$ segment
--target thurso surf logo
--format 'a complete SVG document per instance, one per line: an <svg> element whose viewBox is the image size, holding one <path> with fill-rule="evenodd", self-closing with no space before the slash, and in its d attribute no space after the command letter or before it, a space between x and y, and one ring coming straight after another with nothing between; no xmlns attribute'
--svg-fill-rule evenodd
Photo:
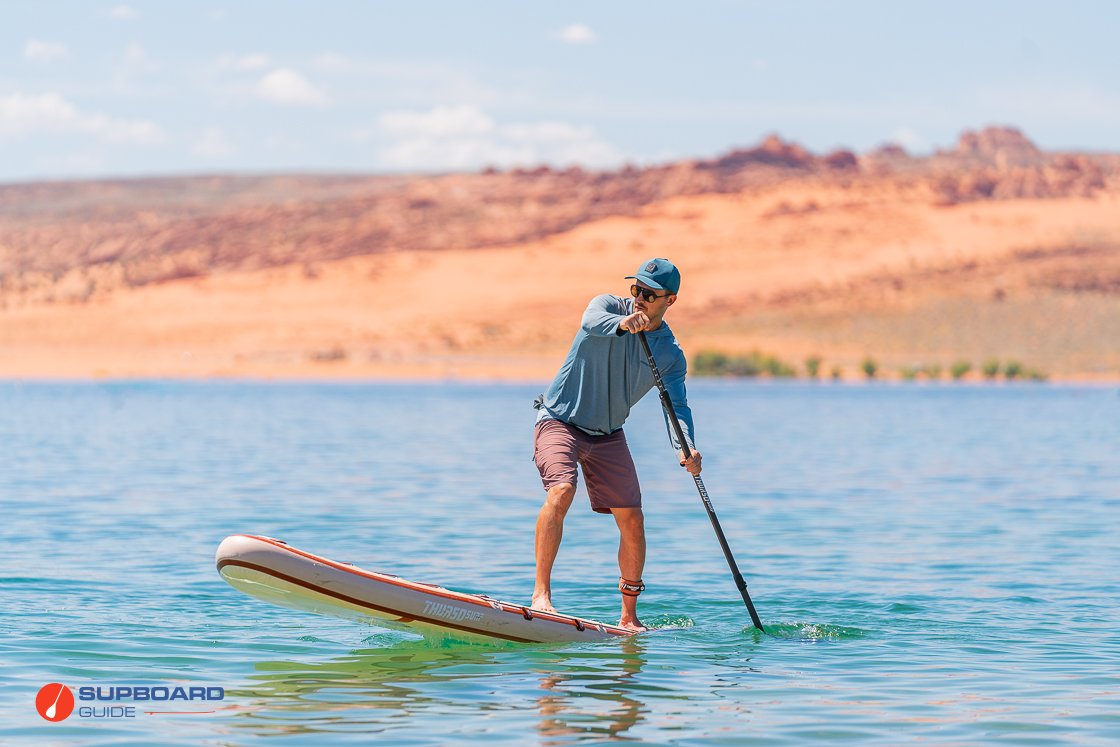
<svg viewBox="0 0 1120 747"><path fill-rule="evenodd" d="M75 702L73 694L67 686L59 683L49 683L38 690L35 703L37 712L46 720L56 722L64 720L71 715L74 708Z"/></svg>
<svg viewBox="0 0 1120 747"><path fill-rule="evenodd" d="M483 619L483 612L471 610L447 604L426 601L426 603L423 614L431 614L446 619L455 621L470 620L476 621Z"/></svg>

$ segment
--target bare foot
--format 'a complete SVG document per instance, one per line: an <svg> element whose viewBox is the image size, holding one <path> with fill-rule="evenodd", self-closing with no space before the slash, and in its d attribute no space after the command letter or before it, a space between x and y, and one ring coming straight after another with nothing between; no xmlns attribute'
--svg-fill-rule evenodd
<svg viewBox="0 0 1120 747"><path fill-rule="evenodd" d="M635 617L622 617L619 623L619 627L637 633L646 632L650 629L643 625L639 619Z"/></svg>
<svg viewBox="0 0 1120 747"><path fill-rule="evenodd" d="M543 593L538 595L534 595L531 602L530 609L553 613L557 613L557 610L553 606L550 599L550 594L546 593Z"/></svg>

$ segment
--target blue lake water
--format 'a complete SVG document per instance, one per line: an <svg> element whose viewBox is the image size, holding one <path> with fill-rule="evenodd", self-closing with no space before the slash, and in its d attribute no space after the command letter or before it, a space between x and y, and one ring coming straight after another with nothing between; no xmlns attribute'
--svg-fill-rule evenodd
<svg viewBox="0 0 1120 747"><path fill-rule="evenodd" d="M1115 745L1120 741L1120 401L1113 387L846 385L695 380L689 385L707 486L770 637L753 630L690 478L674 463L655 396L640 403L626 429L643 484L649 549L641 616L664 631L596 644L495 647L448 643L267 606L228 587L214 570L213 553L225 535L242 532L280 537L296 547L370 568L514 601L528 600L533 578L532 531L543 494L531 457L532 399L541 386L464 384L0 383L0 742L35 744L333 745L562 744L613 739L672 745L936 744ZM559 609L601 620L617 620L617 532L610 518L591 513L582 488L568 520L553 585ZM44 721L34 709L35 693L48 682L82 686L222 686L227 698L205 704L210 713ZM205 710L178 700L165 710Z"/></svg>

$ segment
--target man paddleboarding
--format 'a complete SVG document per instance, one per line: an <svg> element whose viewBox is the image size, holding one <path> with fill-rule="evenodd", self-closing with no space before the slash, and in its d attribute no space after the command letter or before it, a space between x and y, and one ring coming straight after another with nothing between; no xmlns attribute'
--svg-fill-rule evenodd
<svg viewBox="0 0 1120 747"><path fill-rule="evenodd" d="M694 449L692 420L685 389L686 357L664 319L665 311L677 301L681 274L669 259L657 258L644 262L632 279L629 298L607 294L591 299L567 357L547 392L536 400L538 412L534 438L534 457L547 494L537 520L535 537L536 579L531 605L535 610L554 611L551 598L551 571L562 539L563 521L576 493L578 463L582 468L593 511L613 514L620 533L618 559L620 572L619 589L622 595L620 627L636 631L646 630L637 616L636 601L645 587L642 578L646 549L640 486L622 428L632 406L656 385L637 333L644 330L692 456L687 460L666 413L670 441L680 453L680 463L693 475L701 472L701 454Z"/></svg>

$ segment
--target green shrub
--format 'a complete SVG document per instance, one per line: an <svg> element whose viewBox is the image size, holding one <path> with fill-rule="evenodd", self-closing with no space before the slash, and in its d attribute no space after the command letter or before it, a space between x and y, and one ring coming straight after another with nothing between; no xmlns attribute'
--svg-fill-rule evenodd
<svg viewBox="0 0 1120 747"><path fill-rule="evenodd" d="M791 377L795 375L795 368L774 355L766 355L756 350L746 355L731 357L721 352L708 350L699 352L693 359L690 368L694 375L703 376L728 376L749 377L767 373L775 377Z"/></svg>
<svg viewBox="0 0 1120 747"><path fill-rule="evenodd" d="M830 377L834 380L839 380L842 375L842 367L838 365L833 365L830 370Z"/></svg>
<svg viewBox="0 0 1120 747"><path fill-rule="evenodd" d="M701 376L717 376L727 374L728 357L722 353L708 350L710 351L702 351L694 357L690 368L693 374Z"/></svg>
<svg viewBox="0 0 1120 747"><path fill-rule="evenodd" d="M821 357L817 355L810 355L805 361L805 365L809 376L813 378L817 377L819 373L820 365L822 361Z"/></svg>
<svg viewBox="0 0 1120 747"><path fill-rule="evenodd" d="M1004 365L1004 374L1007 379L1014 379L1023 374L1023 366L1019 361L1011 360Z"/></svg>
<svg viewBox="0 0 1120 747"><path fill-rule="evenodd" d="M874 378L878 369L878 365L876 361L868 355L861 363L861 368L865 374L869 379Z"/></svg>
<svg viewBox="0 0 1120 747"><path fill-rule="evenodd" d="M954 379L959 379L969 372L972 368L971 362L964 360L958 360L951 365L950 372Z"/></svg>
<svg viewBox="0 0 1120 747"><path fill-rule="evenodd" d="M914 380L918 372L918 368L915 366L904 366L900 369L900 373L903 379L910 380Z"/></svg>
<svg viewBox="0 0 1120 747"><path fill-rule="evenodd" d="M793 366L781 360L774 356L766 356L762 361L764 369L773 377L787 378L796 376L796 372Z"/></svg>
<svg viewBox="0 0 1120 747"><path fill-rule="evenodd" d="M989 379L994 378L1000 371L1000 360L993 358L984 361L981 370L984 376Z"/></svg>
<svg viewBox="0 0 1120 747"><path fill-rule="evenodd" d="M936 380L940 378L942 369L942 366L938 363L934 363L932 364L928 364L924 366L923 371L928 378L932 380Z"/></svg>
<svg viewBox="0 0 1120 747"><path fill-rule="evenodd" d="M1024 373L1024 377L1037 382L1043 382L1048 380L1048 374L1033 368L1031 369L1027 369Z"/></svg>
<svg viewBox="0 0 1120 747"><path fill-rule="evenodd" d="M726 373L733 376L746 377L751 377L756 376L763 372L764 368L760 360L761 356L756 351L752 351L749 355L736 357L729 360Z"/></svg>

